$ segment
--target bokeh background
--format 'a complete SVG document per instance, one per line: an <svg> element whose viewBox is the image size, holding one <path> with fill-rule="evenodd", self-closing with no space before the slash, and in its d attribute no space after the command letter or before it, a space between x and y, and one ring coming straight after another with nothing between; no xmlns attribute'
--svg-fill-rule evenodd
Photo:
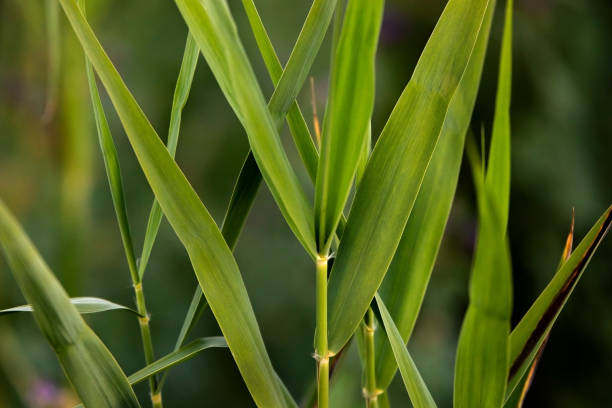
<svg viewBox="0 0 612 408"><path fill-rule="evenodd" d="M514 68L512 114L512 191L509 233L513 258L515 301L513 321L517 321L553 275L575 207L577 239L581 237L612 201L612 116L610 108L612 61L612 9L607 0L517 0L515 6ZM59 86L49 87L47 31L44 0L0 0L0 196L12 209L71 295L104 297L120 303L133 304L132 290L99 151L85 79L83 56L63 15L60 29L62 36ZM289 230L265 186L260 191L235 252L273 363L296 399L304 394L315 375L312 354L314 319L314 277L312 264ZM608 407L612 377L612 239L608 238L599 250L555 326L525 406ZM187 31L173 1L92 0L88 2L91 22L108 53L160 135L166 135L173 92ZM454 351L467 300L467 284L475 231L475 208L471 178L464 165L442 248L410 347L415 359L440 406L451 406ZM247 148L246 136L201 58L186 109L176 159L215 219L220 223ZM0 318L0 407L71 407L74 401L55 358L29 315L12 315ZM407 81L446 1L388 0L377 60L377 92L372 131L377 136ZM157 356L172 348L196 283L187 256L168 224L164 221L144 280ZM197 406L249 407L254 406L227 350L211 350L172 370L163 393L168 407ZM152 195L113 110L104 95L108 115L119 152L135 248L140 249ZM137 321L129 313L113 312L86 317L129 374L143 365ZM282 61L286 61L311 1L260 0L255 1ZM502 14L499 4L471 129L490 131L494 104ZM333 386L332 399L341 407L361 406L359 376L349 374L360 367L354 349L346 359ZM243 41L267 96L273 92L239 1L231 0L231 6ZM0 256L0 309L23 303L23 298L4 260ZM329 37L311 71L315 81L319 111L323 111L327 88ZM286 129L282 132L287 149L306 188L313 191ZM218 329L209 311L196 329L195 336L217 335ZM410 406L398 375L390 392L394 406ZM311 121L310 94L307 86L299 97L307 119ZM146 382L135 387L146 406Z"/></svg>

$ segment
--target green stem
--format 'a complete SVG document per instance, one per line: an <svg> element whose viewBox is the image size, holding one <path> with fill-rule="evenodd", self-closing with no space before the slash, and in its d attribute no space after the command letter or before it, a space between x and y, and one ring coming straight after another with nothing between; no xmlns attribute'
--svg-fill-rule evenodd
<svg viewBox="0 0 612 408"><path fill-rule="evenodd" d="M149 315L147 311L144 293L141 280L140 282L134 282L134 290L136 298L137 310L141 316L138 318L146 364L148 365L154 362L155 358L151 335L149 320L150 320ZM162 403L161 390L158 390L158 384L157 375L149 376L149 385L151 393L150 397L154 408L162 408L163 404Z"/></svg>
<svg viewBox="0 0 612 408"><path fill-rule="evenodd" d="M327 264L328 260L327 255L317 257L316 266L316 355L318 366L318 408L328 408L329 394L329 357L327 333Z"/></svg>
<svg viewBox="0 0 612 408"><path fill-rule="evenodd" d="M366 321L363 327L363 331L366 349L365 380L364 397L366 401L366 407L371 408L379 408L378 397L379 392L376 387L375 360L375 346L374 337L376 328L374 314L371 308L369 308L366 317Z"/></svg>

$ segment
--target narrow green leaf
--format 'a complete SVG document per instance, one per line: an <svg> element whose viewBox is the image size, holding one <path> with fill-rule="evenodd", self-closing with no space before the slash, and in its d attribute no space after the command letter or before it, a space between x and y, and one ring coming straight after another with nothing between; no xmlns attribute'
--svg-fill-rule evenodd
<svg viewBox="0 0 612 408"><path fill-rule="evenodd" d="M296 236L312 257L316 255L312 217L313 211L282 146L277 129L280 120L275 120L267 107L251 66L239 38L236 27L226 2L217 0L175 0L179 9L226 97L246 131L253 154L264 178L283 215ZM277 119L283 119L286 112L274 111ZM292 98L286 108L293 102Z"/></svg>
<svg viewBox="0 0 612 408"><path fill-rule="evenodd" d="M81 44L105 87L116 110L147 179L165 215L189 254L195 273L248 388L258 406L286 406L286 400L282 387L268 357L238 266L214 221L156 133L124 83L73 0L60 0L66 14Z"/></svg>
<svg viewBox="0 0 612 408"><path fill-rule="evenodd" d="M319 253L327 254L337 225L350 192L361 154L367 142L367 130L374 105L374 63L384 5L384 0L371 0L364 3L353 0L348 3L331 74L330 94L322 136L321 159L318 166L315 199L315 231Z"/></svg>
<svg viewBox="0 0 612 408"><path fill-rule="evenodd" d="M489 163L487 167L486 182L487 188L491 193L491 197L496 200L502 225L505 231L508 222L510 189L510 110L512 63L512 26L513 0L507 0L506 5L504 29L500 59L498 85L490 151L489 156Z"/></svg>
<svg viewBox="0 0 612 408"><path fill-rule="evenodd" d="M298 104L295 101L287 113L287 122L295 144L299 154L312 181L316 179L317 166L318 160L318 153L314 144L313 140ZM283 69L255 6L253 0L243 0L242 3L246 13L257 44L272 82L276 86L282 74Z"/></svg>
<svg viewBox="0 0 612 408"><path fill-rule="evenodd" d="M392 350L400 370L401 375L413 406L418 407L437 407L432 397L406 347L401 335L383 301L380 295L376 294L376 300L380 311L387 336L391 345Z"/></svg>
<svg viewBox="0 0 612 408"><path fill-rule="evenodd" d="M44 111L42 117L43 122L49 123L53 118L57 109L60 79L61 51L61 43L59 6L55 0L45 0L45 17L48 55L47 62L47 92Z"/></svg>
<svg viewBox="0 0 612 408"><path fill-rule="evenodd" d="M130 384L135 384L148 378L149 377L166 370L193 357L202 351L211 348L224 348L228 346L224 338L220 336L218 337L208 337L196 339L178 350L170 353L134 373L128 377Z"/></svg>
<svg viewBox="0 0 612 408"><path fill-rule="evenodd" d="M57 356L62 367L77 394L88 407L140 407L136 397L124 374L112 355L100 340L84 321L60 284L37 251L32 243L2 201L0 201L0 241L17 282L29 304L33 306L33 315L39 327Z"/></svg>
<svg viewBox="0 0 612 408"><path fill-rule="evenodd" d="M361 320L385 274L398 245L441 130L450 101L467 66L483 21L488 0L451 0L447 5L424 50L413 75L391 115L373 151L357 191L329 281L329 344L331 352L337 352L353 333Z"/></svg>
<svg viewBox="0 0 612 408"><path fill-rule="evenodd" d="M510 361L508 395L512 392L530 366L540 346L550 331L557 317L564 306L600 243L609 230L612 223L612 206L610 206L599 219L583 239L566 262L560 267L550 282L510 334Z"/></svg>
<svg viewBox="0 0 612 408"><path fill-rule="evenodd" d="M99 313L114 310L124 310L129 311L139 316L141 315L136 310L101 298L93 297L76 297L74 298L70 298L70 303L75 306L76 310L81 314ZM14 307L8 309L0 310L0 315L9 314L20 312L33 312L32 306L28 304Z"/></svg>
<svg viewBox="0 0 612 408"><path fill-rule="evenodd" d="M192 36L188 33L182 61L174 93L171 111L167 147L172 157L175 157L180 129L183 109L187 101L190 91L199 55L199 50ZM154 200L149 216L146 229L143 247L138 267L139 278L142 280L159 228L163 214L157 200Z"/></svg>
<svg viewBox="0 0 612 408"><path fill-rule="evenodd" d="M420 190L392 262L379 291L402 337L404 344L408 343L418 315L436 259L453 200L460 171L466 133L469 126L479 86L496 1L491 0L488 5L483 25L469 63L449 106L439 138ZM377 336L376 341L377 385L384 390L389 386L397 368L389 342L384 336Z"/></svg>
<svg viewBox="0 0 612 408"><path fill-rule="evenodd" d="M280 121L296 98L308 74L322 42L333 15L338 0L314 0L298 38L272 97L269 105L276 121Z"/></svg>

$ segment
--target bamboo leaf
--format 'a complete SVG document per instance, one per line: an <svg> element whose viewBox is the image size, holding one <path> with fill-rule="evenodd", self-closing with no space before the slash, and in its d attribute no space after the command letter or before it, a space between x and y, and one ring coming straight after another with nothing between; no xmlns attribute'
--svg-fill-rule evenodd
<svg viewBox="0 0 612 408"><path fill-rule="evenodd" d="M187 101L190 91L199 55L199 50L192 36L188 33L183 57L174 93L170 119L167 147L172 157L175 157L177 147L183 108ZM142 251L138 268L139 278L142 280L161 221L163 215L158 202L154 200L148 219Z"/></svg>
<svg viewBox="0 0 612 408"><path fill-rule="evenodd" d="M238 266L214 221L154 130L115 69L73 0L60 0L66 14L80 42L106 89L122 123L146 177L163 211L188 253L201 287L216 318L244 380L256 403L260 406L286 406L286 400L282 387L268 357Z"/></svg>
<svg viewBox="0 0 612 408"><path fill-rule="evenodd" d="M76 297L74 298L70 298L70 303L75 306L76 310L81 314L99 313L114 310L124 310L129 311L139 316L141 315L136 310L101 298L93 297ZM9 314L20 312L33 312L32 306L28 304L14 307L2 310L0 310L0 315Z"/></svg>
<svg viewBox="0 0 612 408"><path fill-rule="evenodd" d="M278 134L277 127L286 114L275 110L274 119L266 104L238 35L235 25L226 2L217 0L175 0L179 9L226 97L246 131L253 154L264 178L283 215L296 236L311 256L315 256L314 230L312 222L313 211L286 155ZM293 101L293 99L288 102L287 109Z"/></svg>
<svg viewBox="0 0 612 408"><path fill-rule="evenodd" d="M384 4L384 0L372 0L365 3L354 1L348 3L331 75L330 94L322 137L321 160L319 160L315 196L315 232L319 252L326 255L350 191L362 151L367 142L367 130L374 105L374 63Z"/></svg>
<svg viewBox="0 0 612 408"><path fill-rule="evenodd" d="M202 351L211 348L224 348L228 346L224 338L220 336L218 337L208 337L196 339L178 350L170 353L134 373L128 377L130 384L135 384L148 378L149 377L166 370L187 360L195 356Z"/></svg>
<svg viewBox="0 0 612 408"><path fill-rule="evenodd" d="M60 284L41 257L32 243L2 201L0 201L0 241L17 282L29 304L33 306L33 315L39 327L55 353L74 389L84 403L90 407L136 407L140 406L124 374L112 355L100 340L84 321Z"/></svg>
<svg viewBox="0 0 612 408"><path fill-rule="evenodd" d="M418 407L436 407L436 404L420 374L406 347L402 337L383 301L380 295L376 294L376 301L381 314L386 333L390 343L403 380L413 406Z"/></svg>
<svg viewBox="0 0 612 408"><path fill-rule="evenodd" d="M486 175L483 180L483 168L476 164L476 149L472 143L469 150L477 192L479 229L470 281L469 294L470 301L460 334L455 369L454 407L502 406L504 399L508 374L508 364L510 320L512 311L512 275L509 250L506 238L509 207L510 181L510 135L509 116L511 77L512 0L507 1L499 71L494 130Z"/></svg>
<svg viewBox="0 0 612 408"><path fill-rule="evenodd" d="M418 315L436 259L455 193L464 149L465 135L468 129L479 86L495 5L495 1L489 1L483 25L469 63L449 106L439 139L418 195L392 262L379 291L402 337L404 344L408 343ZM385 336L377 336L376 341L377 385L384 390L389 386L397 368L390 345Z"/></svg>
<svg viewBox="0 0 612 408"><path fill-rule="evenodd" d="M398 245L441 130L450 101L465 70L481 27L488 0L457 1L451 0L447 5L424 50L413 75L391 115L373 151L357 191L329 281L329 343L331 352L337 352L354 332L362 318L385 274ZM459 44L457 38L463 39Z"/></svg>
<svg viewBox="0 0 612 408"><path fill-rule="evenodd" d="M612 206L610 206L598 220L576 248L570 257L558 270L550 282L520 321L509 336L510 346L510 364L507 395L511 394L529 367L542 343L550 331L557 317L564 306L599 245L609 230L612 222Z"/></svg>

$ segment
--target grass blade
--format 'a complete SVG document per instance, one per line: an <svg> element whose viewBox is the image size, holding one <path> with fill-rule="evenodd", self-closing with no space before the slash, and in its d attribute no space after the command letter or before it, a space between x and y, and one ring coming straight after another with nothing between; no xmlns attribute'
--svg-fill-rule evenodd
<svg viewBox="0 0 612 408"><path fill-rule="evenodd" d="M318 166L315 200L315 232L319 253L326 255L350 191L362 151L367 142L367 131L374 104L374 62L384 5L384 0L372 0L365 3L349 1L347 8L331 75L330 94L322 137L321 159Z"/></svg>
<svg viewBox="0 0 612 408"><path fill-rule="evenodd" d="M235 25L226 2L217 0L175 0L179 9L226 97L246 131L253 154L264 178L283 215L296 236L311 256L315 256L314 230L312 222L313 211L282 146L277 129L280 120L275 120L269 111L238 35ZM286 113L275 111L281 120Z"/></svg>
<svg viewBox="0 0 612 408"><path fill-rule="evenodd" d="M512 392L530 366L538 350L550 331L557 317L564 306L599 245L609 230L612 223L612 206L610 206L598 220L576 248L570 257L558 270L550 282L510 334L510 366L508 384L508 396Z"/></svg>
<svg viewBox="0 0 612 408"><path fill-rule="evenodd" d="M457 1L451 0L447 5L425 48L412 77L391 115L371 155L356 195L332 271L329 284L330 313L329 334L330 352L337 352L354 332L362 318L385 274L397 247L442 127L448 106L467 65L481 27L488 0ZM462 42L458 44L456 38L461 38Z"/></svg>
<svg viewBox="0 0 612 408"><path fill-rule="evenodd" d="M308 174L313 182L316 178L318 158L318 153L307 125L296 101L288 110L286 119L295 144L301 159L304 164ZM275 86L277 85L283 72L281 64L274 49L256 8L253 0L243 0L242 3L248 18L252 31L270 77Z"/></svg>
<svg viewBox="0 0 612 408"><path fill-rule="evenodd" d="M39 327L56 354L65 373L79 397L88 407L136 407L140 406L128 381L112 355L100 340L84 321L70 301L68 296L17 222L1 200L0 203L0 241L17 282L29 304L34 308L34 317Z"/></svg>
<svg viewBox="0 0 612 408"><path fill-rule="evenodd" d="M469 294L470 301L460 334L455 369L454 407L491 406L501 406L504 400L508 373L509 334L512 309L512 275L509 250L506 238L509 207L510 181L510 137L509 114L511 82L512 45L512 13L513 1L506 2L506 10L500 62L494 130L486 175L483 180L482 166L476 164L476 149L472 143L469 150L477 192L479 229L470 281Z"/></svg>
<svg viewBox="0 0 612 408"><path fill-rule="evenodd" d="M199 50L192 36L188 33L186 42L185 49L174 93L170 119L167 147L172 157L175 157L177 147L183 109L187 101L190 91L199 55ZM148 219L142 251L138 268L138 273L141 280L143 277L159 228L163 214L157 200L154 200Z"/></svg>
<svg viewBox="0 0 612 408"><path fill-rule="evenodd" d="M376 294L376 301L381 314L386 333L390 343L403 380L413 406L418 407L436 407L436 404L420 374L405 345L404 341L390 315L380 295Z"/></svg>
<svg viewBox="0 0 612 408"><path fill-rule="evenodd" d="M379 291L402 337L404 344L408 342L417 319L426 290L436 259L455 193L464 149L465 136L468 129L477 94L487 47L490 29L495 7L495 1L489 1L484 21L474 50L467 68L451 101L440 136L412 211L391 264ZM384 390L389 386L397 368L389 341L383 336L377 336L376 341L377 385Z"/></svg>
<svg viewBox="0 0 612 408"><path fill-rule="evenodd" d="M258 406L285 406L286 402L282 387L268 357L238 266L214 221L156 133L124 83L73 0L60 0L66 14L81 44L105 87L116 110L147 179L165 215L189 254L195 273L248 388Z"/></svg>
<svg viewBox="0 0 612 408"><path fill-rule="evenodd" d="M70 298L70 303L75 306L76 310L81 314L87 314L104 312L114 310L126 310L140 316L140 315L136 310L101 298L93 297L76 297L74 298ZM14 307L8 309L0 310L0 315L10 314L20 312L33 312L32 306L28 304Z"/></svg>
<svg viewBox="0 0 612 408"><path fill-rule="evenodd" d="M287 63L269 104L270 110L273 114L276 121L280 121L291 105L296 98L308 74L322 42L333 15L336 6L337 0L314 0L311 8Z"/></svg>
<svg viewBox="0 0 612 408"><path fill-rule="evenodd" d="M178 350L168 354L134 373L128 377L128 381L133 385L148 378L183 362L193 357L202 351L211 348L224 348L228 346L224 338L220 336L218 337L209 337L196 339Z"/></svg>

